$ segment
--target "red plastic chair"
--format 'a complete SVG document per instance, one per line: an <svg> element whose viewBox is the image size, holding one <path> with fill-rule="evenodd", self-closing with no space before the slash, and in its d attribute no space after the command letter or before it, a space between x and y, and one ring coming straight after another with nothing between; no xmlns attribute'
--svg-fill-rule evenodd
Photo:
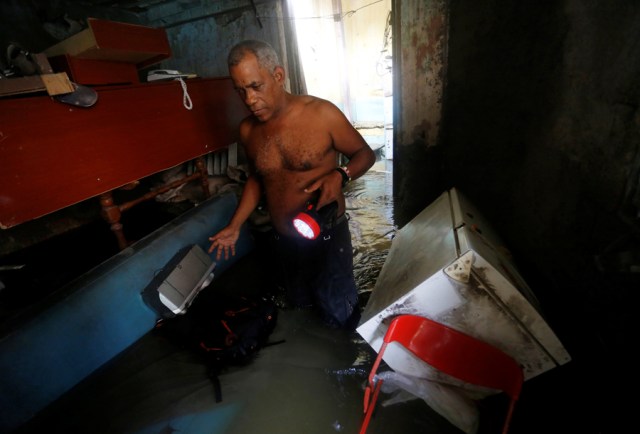
<svg viewBox="0 0 640 434"><path fill-rule="evenodd" d="M391 342L397 342L434 368L451 376L468 383L502 391L509 396L510 401L503 427L502 433L507 434L514 408L519 397L524 379L522 369L513 358L491 345L435 321L415 315L401 315L394 318L386 333L380 350L371 370L364 396L364 411L365 415L360 434L364 434L371 419L383 380L374 378L387 346Z"/></svg>

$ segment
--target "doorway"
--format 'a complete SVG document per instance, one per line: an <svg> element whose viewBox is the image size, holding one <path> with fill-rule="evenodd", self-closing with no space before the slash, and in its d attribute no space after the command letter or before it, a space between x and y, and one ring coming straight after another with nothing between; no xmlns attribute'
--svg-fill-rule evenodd
<svg viewBox="0 0 640 434"><path fill-rule="evenodd" d="M393 126L391 0L296 0L290 4L293 13L298 45L307 92L312 95L329 100L339 107L376 153L379 160L393 160Z"/></svg>

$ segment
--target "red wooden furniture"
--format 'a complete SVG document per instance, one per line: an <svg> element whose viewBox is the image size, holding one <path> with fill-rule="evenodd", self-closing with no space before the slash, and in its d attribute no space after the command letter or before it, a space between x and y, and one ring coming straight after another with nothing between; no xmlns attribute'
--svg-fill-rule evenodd
<svg viewBox="0 0 640 434"><path fill-rule="evenodd" d="M171 57L171 49L165 28L153 28L135 24L99 19L89 17L87 21L87 28L73 35L46 49L45 54L49 57L67 54L82 59L96 59L135 64L137 68L141 68L156 64L161 61Z"/></svg>
<svg viewBox="0 0 640 434"><path fill-rule="evenodd" d="M510 399L508 410L504 421L502 433L507 434L515 405L519 397L524 379L522 369L513 358L491 345L442 324L423 317L412 315L399 315L393 319L384 337L383 342L370 373L364 397L364 409L365 415L360 434L365 433L371 419L383 380L374 378L389 342L397 342L432 367L464 382L502 391L508 395Z"/></svg>
<svg viewBox="0 0 640 434"><path fill-rule="evenodd" d="M104 216L117 236L121 249L127 245L119 221L121 212L172 187L158 190L130 203L120 205L113 203L111 192L138 180L225 147L237 141L238 124L249 113L234 90L230 77L186 80L187 89L193 105L192 111L183 106L183 90L179 81L146 83L126 86L97 87L98 101L93 107L83 108L61 103L46 95L0 98L0 228L6 229L94 197L100 197ZM201 163L198 172L189 179L201 178L206 189L206 171Z"/></svg>
<svg viewBox="0 0 640 434"><path fill-rule="evenodd" d="M49 58L49 62L54 70L66 72L70 79L74 83L92 86L108 84L135 84L140 83L138 70L135 64L130 63L96 59L85 59L66 54Z"/></svg>

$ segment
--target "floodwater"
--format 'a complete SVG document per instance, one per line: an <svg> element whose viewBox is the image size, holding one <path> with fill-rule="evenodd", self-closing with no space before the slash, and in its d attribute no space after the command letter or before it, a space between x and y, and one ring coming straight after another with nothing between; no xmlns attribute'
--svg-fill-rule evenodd
<svg viewBox="0 0 640 434"><path fill-rule="evenodd" d="M363 177L351 183L345 192L346 197L347 211L350 216L350 226L354 251L354 273L361 297L366 299L374 287L378 275L384 263L396 230L393 219L392 164L391 160L383 160L377 162Z"/></svg>
<svg viewBox="0 0 640 434"><path fill-rule="evenodd" d="M231 367L220 376L222 402L216 402L212 384L200 359L182 348L178 348L150 333L62 398L55 402L20 429L20 433L51 432L131 433L248 434L318 434L358 432L363 418L363 394L368 374L376 354L356 332L327 329L311 311L284 308L280 311L276 328L271 337L272 342L284 342L261 349L256 359L247 366ZM349 185L346 192L354 252L354 270L363 308L382 268L396 229L393 220L391 161L378 161L369 172ZM381 396L380 409L371 423L368 433L460 433L457 429L429 408L422 400L414 399L387 406ZM262 259L250 254L214 281L218 288L236 291L265 281L265 276L260 274Z"/></svg>
<svg viewBox="0 0 640 434"><path fill-rule="evenodd" d="M150 333L37 415L14 434L52 432L106 434L158 434L162 433L211 434L326 434L359 432L363 417L364 388L376 353L356 332L327 329L311 311L282 308L279 312L277 325L271 337L272 342L283 342L262 348L255 360L243 367L231 367L220 375L222 402L216 402L213 386L202 362L197 356ZM383 160L376 163L368 173L351 183L345 191L354 252L354 271L363 309L376 283L397 229L393 220L392 179L392 162ZM573 362L526 383L512 422L510 433L573 432L604 433L625 431L594 431L590 425L597 412L586 406L567 406L575 397L576 389L583 395L580 404L590 400L592 394L582 391L591 385L591 370L575 370ZM462 432L419 398L396 392L382 392L367 434L458 434ZM214 281L212 286L222 290L238 291L259 286L268 280L269 268L264 266L264 256L252 253L238 262ZM490 418L481 420L479 434L498 432L505 407L499 395L496 400L481 403L481 416L489 414ZM379 371L388 370L383 363Z"/></svg>

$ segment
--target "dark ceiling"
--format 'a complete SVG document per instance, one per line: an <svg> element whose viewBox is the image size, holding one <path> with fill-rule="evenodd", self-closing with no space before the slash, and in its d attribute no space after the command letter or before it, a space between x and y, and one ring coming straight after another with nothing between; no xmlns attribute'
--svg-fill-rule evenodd
<svg viewBox="0 0 640 434"><path fill-rule="evenodd" d="M103 0L82 0L74 1L72 0L68 2L80 5L93 6L109 8L114 8L128 11L136 13L144 12L153 7L168 3L193 3L193 0L137 0L125 1Z"/></svg>

